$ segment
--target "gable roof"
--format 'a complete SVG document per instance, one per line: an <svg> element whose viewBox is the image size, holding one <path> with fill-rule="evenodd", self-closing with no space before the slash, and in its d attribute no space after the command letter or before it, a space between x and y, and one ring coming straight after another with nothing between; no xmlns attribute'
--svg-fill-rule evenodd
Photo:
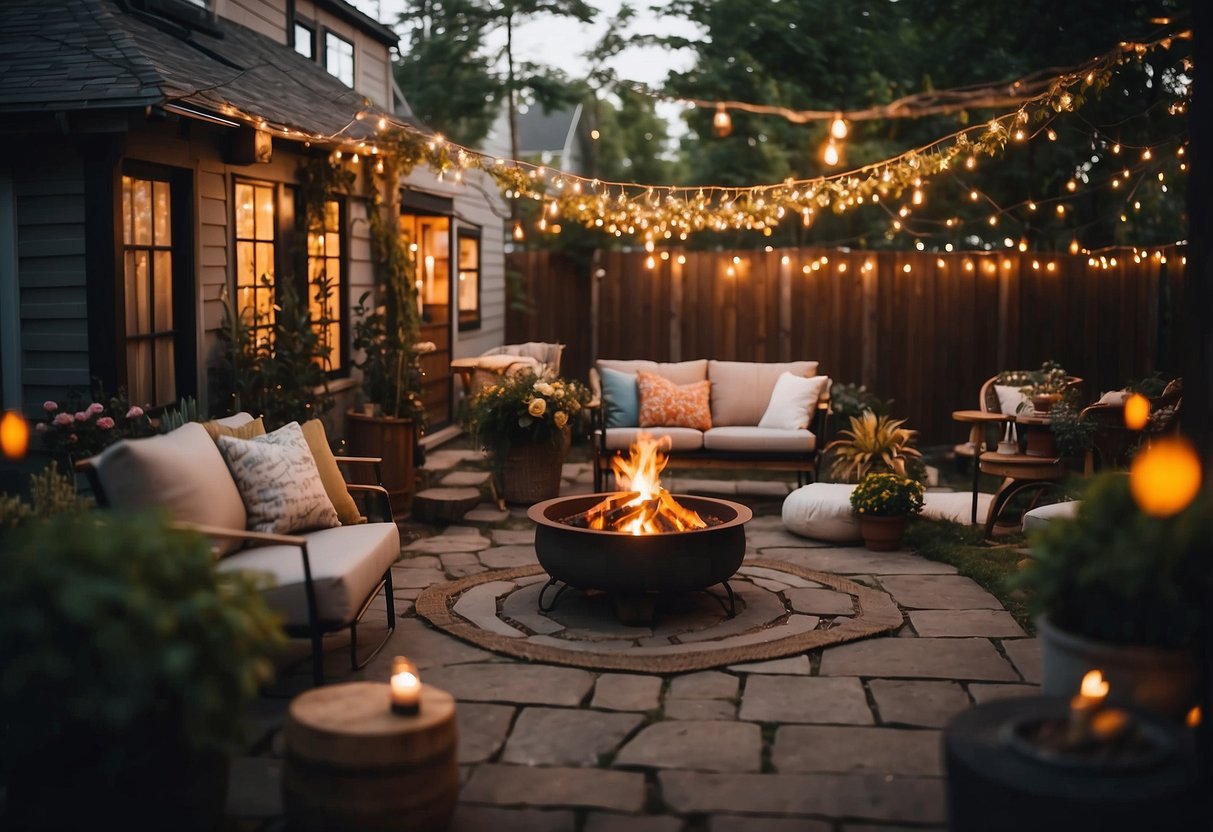
<svg viewBox="0 0 1213 832"><path fill-rule="evenodd" d="M220 116L236 111L309 134L329 135L345 130L344 136L357 139L374 133L374 124L353 121L359 112L381 112L370 101L291 48L224 18L214 22L218 35L191 29L141 13L127 12L109 0L6 0L0 13L0 113L41 113L65 110L121 109L174 104Z"/></svg>
<svg viewBox="0 0 1213 832"><path fill-rule="evenodd" d="M533 155L544 152L559 153L565 152L570 146L570 141L578 127L582 111L582 104L577 104L574 108L561 110L547 111L537 106L518 116L518 146L520 154Z"/></svg>

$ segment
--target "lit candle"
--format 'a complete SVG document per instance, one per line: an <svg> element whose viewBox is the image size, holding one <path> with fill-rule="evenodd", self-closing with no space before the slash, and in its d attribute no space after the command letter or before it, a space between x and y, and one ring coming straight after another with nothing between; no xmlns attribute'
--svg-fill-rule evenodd
<svg viewBox="0 0 1213 832"><path fill-rule="evenodd" d="M416 715L420 709L421 684L416 666L406 658L398 656L393 661L390 680L391 698L391 710L395 713L409 715Z"/></svg>
<svg viewBox="0 0 1213 832"><path fill-rule="evenodd" d="M1070 732L1071 740L1077 742L1084 740L1090 735L1090 724L1093 716L1102 707L1110 687L1099 670L1091 670L1085 674L1081 682L1079 694L1072 698L1070 712Z"/></svg>

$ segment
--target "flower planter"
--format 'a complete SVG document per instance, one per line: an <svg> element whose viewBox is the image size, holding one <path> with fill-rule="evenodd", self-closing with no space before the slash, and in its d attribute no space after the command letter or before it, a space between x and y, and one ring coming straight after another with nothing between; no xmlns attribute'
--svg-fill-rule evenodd
<svg viewBox="0 0 1213 832"><path fill-rule="evenodd" d="M567 429L558 442L532 442L512 444L501 463L502 499L511 504L528 505L559 496L562 466L570 444L570 437Z"/></svg>
<svg viewBox="0 0 1213 832"><path fill-rule="evenodd" d="M351 456L369 456L382 458L381 468L382 484L388 492L395 520L407 519L411 512L412 499L415 489L415 471L414 448L416 441L416 426L412 419L367 416L362 412L347 409L346 416L347 447ZM362 481L371 482L374 477L367 477Z"/></svg>
<svg viewBox="0 0 1213 832"><path fill-rule="evenodd" d="M1049 695L1072 696L1078 691L1083 676L1088 670L1099 669L1109 684L1108 702L1115 704L1136 706L1165 716L1180 718L1197 702L1197 664L1194 650L1180 650L1117 644L1093 640L1056 627L1043 615L1036 619L1042 654L1042 692Z"/></svg>
<svg viewBox="0 0 1213 832"><path fill-rule="evenodd" d="M866 548L873 551L891 551L899 548L903 538L908 518L905 514L895 516L859 516L860 531L864 539Z"/></svg>

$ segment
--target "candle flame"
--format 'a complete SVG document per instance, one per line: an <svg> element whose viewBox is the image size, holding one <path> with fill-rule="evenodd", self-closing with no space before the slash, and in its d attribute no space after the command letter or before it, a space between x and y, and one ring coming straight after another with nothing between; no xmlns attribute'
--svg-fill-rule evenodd
<svg viewBox="0 0 1213 832"><path fill-rule="evenodd" d="M1107 696L1109 688L1108 682L1103 679L1101 671L1097 669L1086 672L1083 678L1080 687L1080 692L1082 696L1098 699L1102 699Z"/></svg>
<svg viewBox="0 0 1213 832"><path fill-rule="evenodd" d="M1194 728L1200 726L1202 719L1202 711L1199 706L1195 706L1187 713L1185 721L1187 726Z"/></svg>

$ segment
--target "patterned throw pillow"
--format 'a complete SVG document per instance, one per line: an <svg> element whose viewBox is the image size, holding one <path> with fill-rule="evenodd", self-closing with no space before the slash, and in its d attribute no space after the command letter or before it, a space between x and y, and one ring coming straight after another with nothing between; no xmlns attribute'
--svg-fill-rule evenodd
<svg viewBox="0 0 1213 832"><path fill-rule="evenodd" d="M326 493L310 449L299 424L293 421L274 432L251 439L241 439L220 435L217 444L227 464L245 505L250 530L282 534L339 525L338 515Z"/></svg>
<svg viewBox="0 0 1213 832"><path fill-rule="evenodd" d="M683 385L677 385L658 375L640 371L636 376L640 402L639 427L684 427L705 431L711 429L710 398L711 381L705 380Z"/></svg>

